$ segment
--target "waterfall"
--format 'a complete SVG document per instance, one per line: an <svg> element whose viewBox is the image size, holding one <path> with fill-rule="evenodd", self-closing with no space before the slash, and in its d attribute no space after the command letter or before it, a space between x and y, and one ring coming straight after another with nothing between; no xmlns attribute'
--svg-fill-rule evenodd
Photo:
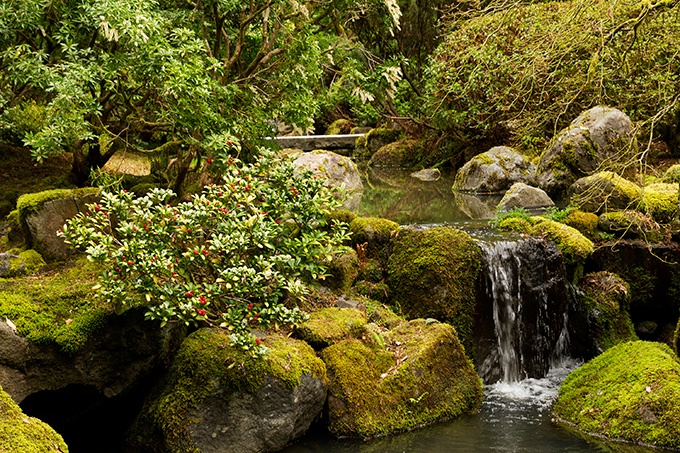
<svg viewBox="0 0 680 453"><path fill-rule="evenodd" d="M567 309L573 293L567 281L561 255L553 243L537 238L528 238L514 241L479 242L484 258L485 274L479 296L478 353L482 356L477 358L479 372L486 383L501 382L516 382L526 378L543 378L547 373L551 364L566 353L568 341L567 329Z"/></svg>

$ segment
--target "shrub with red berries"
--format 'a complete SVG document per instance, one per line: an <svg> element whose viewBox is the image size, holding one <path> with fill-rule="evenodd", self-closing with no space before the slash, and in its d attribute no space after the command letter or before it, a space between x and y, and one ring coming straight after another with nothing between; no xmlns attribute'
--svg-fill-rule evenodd
<svg viewBox="0 0 680 453"><path fill-rule="evenodd" d="M300 322L304 315L299 309L285 306L283 300L287 294L303 296L309 282L324 276L331 258L347 236L345 225L326 222L324 215L341 204L310 172L297 170L292 165L270 154L259 157L256 164L247 165L232 157L216 158L224 178L224 184L208 186L188 202L173 203L175 195L170 190L156 189L139 198L128 192L103 192L99 204L91 205L89 214L80 214L70 220L59 234L69 243L86 252L88 258L103 265L104 270L98 289L100 295L120 309L141 304L147 307L147 318L162 321L179 320L188 324L206 324L229 329L234 344L263 353L264 347L257 344L251 330Z"/></svg>

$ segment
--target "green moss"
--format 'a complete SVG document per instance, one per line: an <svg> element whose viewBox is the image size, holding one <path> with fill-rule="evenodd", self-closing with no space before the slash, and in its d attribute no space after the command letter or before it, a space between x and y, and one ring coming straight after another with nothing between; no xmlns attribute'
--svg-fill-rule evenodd
<svg viewBox="0 0 680 453"><path fill-rule="evenodd" d="M673 336L673 345L676 355L680 356L680 320L678 320Z"/></svg>
<svg viewBox="0 0 680 453"><path fill-rule="evenodd" d="M657 221L661 223L669 223L678 216L678 184L657 183L644 187L642 195L642 204L645 212Z"/></svg>
<svg viewBox="0 0 680 453"><path fill-rule="evenodd" d="M296 327L294 332L296 337L306 342L316 349L322 349L345 339L361 337L366 331L366 327L367 319L366 314L359 310L351 308L344 308L330 307L321 309L311 313L309 320Z"/></svg>
<svg viewBox="0 0 680 453"><path fill-rule="evenodd" d="M54 431L50 426L36 418L26 416L8 394L0 388L0 453L68 453L68 448L59 434Z"/></svg>
<svg viewBox="0 0 680 453"><path fill-rule="evenodd" d="M592 240L597 236L598 218L596 214L584 212L579 210L571 210L561 222L579 231L588 239Z"/></svg>
<svg viewBox="0 0 680 453"><path fill-rule="evenodd" d="M439 227L420 231L402 229L395 241L393 251L388 263L388 283L392 291L392 303L400 307L404 314L410 318L434 318L452 323L469 355L473 355L473 334L476 288L481 269L482 256L479 247L467 233L453 228Z"/></svg>
<svg viewBox="0 0 680 453"><path fill-rule="evenodd" d="M10 258L10 270L4 275L7 277L15 277L17 276L31 274L46 266L46 263L40 254L34 250L30 249L19 253L20 254L15 258Z"/></svg>
<svg viewBox="0 0 680 453"><path fill-rule="evenodd" d="M642 194L642 189L636 184L620 176L616 173L609 171L603 171L598 173L579 179L576 185L579 189L571 198L571 203L578 208L588 212L601 213L611 209L623 209L636 208L641 200Z"/></svg>
<svg viewBox="0 0 680 453"><path fill-rule="evenodd" d="M359 262L357 252L353 249L347 248L346 252L341 255L337 255L333 257L328 269L327 274L323 281L324 285L343 294L349 290L359 274Z"/></svg>
<svg viewBox="0 0 680 453"><path fill-rule="evenodd" d="M325 218L327 222L332 223L330 222L343 223L349 224L358 216L354 212L344 209L339 209L325 214Z"/></svg>
<svg viewBox="0 0 680 453"><path fill-rule="evenodd" d="M630 300L630 286L617 275L606 271L585 275L582 284L585 295L583 302L587 311L587 316L590 327L590 333L593 341L599 350L604 351L617 344L624 342L638 339L628 312Z"/></svg>
<svg viewBox="0 0 680 453"><path fill-rule="evenodd" d="M313 349L302 341L275 334L263 338L263 343L269 350L265 356L255 357L245 351L232 347L229 336L221 331L202 329L193 333L185 339L173 362L161 391L145 410L140 420L142 424L161 431L165 440L165 450L174 453L198 452L190 438L188 427L195 422L191 413L199 407L205 398L219 390L226 400L237 391L253 392L262 387L266 377L277 379L291 389L299 385L302 375L309 375L326 382L326 370L323 362L316 357Z"/></svg>
<svg viewBox="0 0 680 453"><path fill-rule="evenodd" d="M366 312L369 322L374 324L379 327L388 328L393 328L405 322L404 318L397 314L388 306L370 300L365 303L366 307Z"/></svg>
<svg viewBox="0 0 680 453"><path fill-rule="evenodd" d="M662 178L661 182L666 183L676 183L674 184L680 183L680 164L674 164L667 169Z"/></svg>
<svg viewBox="0 0 680 453"><path fill-rule="evenodd" d="M332 122L328 127L324 135L333 135L346 134L351 132L351 129L356 125L350 120L341 118Z"/></svg>
<svg viewBox="0 0 680 453"><path fill-rule="evenodd" d="M387 284L383 283L375 283L363 280L362 280L355 283L354 289L357 293L368 298L384 303L388 301L390 290Z"/></svg>
<svg viewBox="0 0 680 453"><path fill-rule="evenodd" d="M325 349L321 354L328 367L330 380L329 401L329 430L339 436L373 437L413 429L442 420L477 411L481 403L483 392L481 381L475 372L470 361L465 356L454 329L450 325L420 319L401 324L391 331L381 334L381 340L369 344L356 340L347 340Z"/></svg>
<svg viewBox="0 0 680 453"><path fill-rule="evenodd" d="M553 410L556 417L584 433L596 435L618 440L670 448L680 448L680 362L668 346L658 343L637 341L616 345L570 374L563 384Z"/></svg>
<svg viewBox="0 0 680 453"><path fill-rule="evenodd" d="M381 261L386 260L389 247L393 235L399 230L399 226L396 222L386 219L374 217L356 217L350 224L349 230L351 234L353 244L356 246L362 246L367 243L366 256L369 258L375 258Z"/></svg>
<svg viewBox="0 0 680 453"><path fill-rule="evenodd" d="M363 262L360 256L360 270L359 274L358 279L373 283L380 283L383 279L383 270L381 265L379 261L374 259L368 259L364 257Z"/></svg>
<svg viewBox="0 0 680 453"><path fill-rule="evenodd" d="M81 349L98 329L102 327L108 317L112 312L96 297L93 289L99 269L85 262L79 262L76 266L52 275L44 275L0 280L0 319L8 318L16 325L18 334L22 335L29 341L39 344L56 344L63 352L74 353Z"/></svg>
<svg viewBox="0 0 680 453"><path fill-rule="evenodd" d="M629 211L615 211L605 213L599 216L598 223L598 228L603 231L616 234L622 237L633 238L642 238L652 242L659 241L664 239L664 234L659 224L649 217L638 211Z"/></svg>
<svg viewBox="0 0 680 453"><path fill-rule="evenodd" d="M59 189L49 190L41 192L21 195L17 201L17 209L19 212L20 218L23 222L29 214L37 212L41 208L44 203L57 199L73 196L78 197L89 194L96 194L100 190L97 188L81 188L79 189Z"/></svg>
<svg viewBox="0 0 680 453"><path fill-rule="evenodd" d="M369 163L370 166L381 167L398 167L409 168L414 166L417 162L416 153L419 144L418 140L401 140L387 144L378 149L372 156Z"/></svg>

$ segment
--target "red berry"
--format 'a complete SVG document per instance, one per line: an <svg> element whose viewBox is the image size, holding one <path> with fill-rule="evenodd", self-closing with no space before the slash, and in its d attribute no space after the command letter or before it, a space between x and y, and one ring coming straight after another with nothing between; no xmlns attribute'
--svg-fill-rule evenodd
<svg viewBox="0 0 680 453"><path fill-rule="evenodd" d="M257 345L260 345L261 344L261 340L258 338L256 338L255 341Z"/></svg>

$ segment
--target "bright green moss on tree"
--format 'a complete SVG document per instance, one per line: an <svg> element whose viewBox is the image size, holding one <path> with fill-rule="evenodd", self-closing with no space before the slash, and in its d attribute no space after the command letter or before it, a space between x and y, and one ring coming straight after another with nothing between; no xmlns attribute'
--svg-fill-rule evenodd
<svg viewBox="0 0 680 453"><path fill-rule="evenodd" d="M317 349L322 349L343 340L350 338L358 338L366 332L366 327L367 319L366 314L356 309L347 308L327 307L311 313L308 320L302 323L295 328L295 335Z"/></svg>
<svg viewBox="0 0 680 453"><path fill-rule="evenodd" d="M392 303L399 307L408 318L434 318L449 322L455 327L459 337L469 356L473 355L473 335L472 328L474 321L476 285L480 274L482 258L480 248L467 233L453 228L439 227L420 231L401 229L398 237L394 242L393 250L388 263L388 282L392 292Z"/></svg>
<svg viewBox="0 0 680 453"><path fill-rule="evenodd" d="M329 428L334 435L366 438L410 430L461 415L476 412L481 404L483 386L470 361L466 356L453 328L446 324L418 319L401 325L381 335L384 348L376 342L368 343L357 340L347 340L323 350L322 357L328 366L330 383L329 398Z"/></svg>
<svg viewBox="0 0 680 453"><path fill-rule="evenodd" d="M263 386L266 376L279 380L291 389L299 385L302 375L309 375L326 382L326 369L322 361L317 358L312 348L303 342L281 335L269 335L261 341L268 349L268 353L259 357L234 346L226 333L205 328L195 332L185 339L173 362L161 391L144 410L137 428L137 432L160 432L164 441L163 451L171 453L199 453L190 436L189 428L195 421L192 414L208 396L219 389L224 398L228 398L237 391L254 392Z"/></svg>
<svg viewBox="0 0 680 453"><path fill-rule="evenodd" d="M636 443L650 444L659 447L680 448L680 361L669 347L660 343L636 341L616 345L570 374L563 384L553 410L555 417L583 433Z"/></svg>
<svg viewBox="0 0 680 453"><path fill-rule="evenodd" d="M8 318L16 325L18 334L24 336L28 341L39 344L55 344L64 352L73 354L79 351L87 342L105 323L112 311L102 304L101 300L95 297L92 287L95 283L98 270L92 265L79 262L73 268L50 275L9 279L0 279L0 319Z"/></svg>
<svg viewBox="0 0 680 453"><path fill-rule="evenodd" d="M0 388L0 453L68 453L68 448L60 435L53 430L50 426L36 418L26 416L8 394Z"/></svg>

